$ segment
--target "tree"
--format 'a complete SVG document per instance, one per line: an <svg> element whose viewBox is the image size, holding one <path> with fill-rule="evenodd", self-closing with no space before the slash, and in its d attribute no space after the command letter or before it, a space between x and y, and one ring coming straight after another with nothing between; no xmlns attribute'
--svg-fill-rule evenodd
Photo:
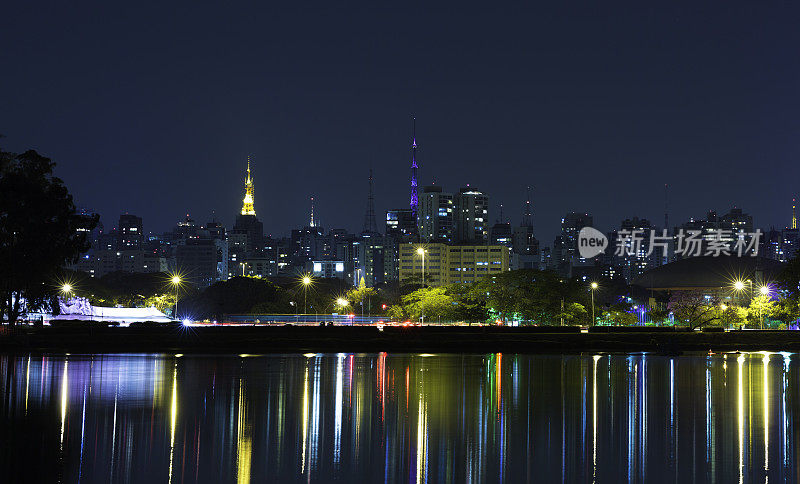
<svg viewBox="0 0 800 484"><path fill-rule="evenodd" d="M777 306L776 302L772 300L770 295L760 295L753 298L748 309L749 314L749 318L748 318L755 327L761 327L765 319L773 315L777 311Z"/></svg>
<svg viewBox="0 0 800 484"><path fill-rule="evenodd" d="M97 224L98 216L85 216L78 214L72 198L62 180L53 175L54 162L32 150L19 154L0 151L0 318L5 316L12 325L26 312L42 305L52 291L52 279L62 266L75 262L80 254L89 248L87 235Z"/></svg>
<svg viewBox="0 0 800 484"><path fill-rule="evenodd" d="M602 319L609 321L615 325L624 326L631 326L638 323L637 315L631 312L630 304L626 303L621 303L610 306L609 308L602 311Z"/></svg>
<svg viewBox="0 0 800 484"><path fill-rule="evenodd" d="M455 302L451 295L447 295L447 288L443 287L432 287L428 288L422 288L402 297L403 312L408 315L410 319L418 320L424 315L425 319L429 321L442 319L449 320L453 319L455 312Z"/></svg>
<svg viewBox="0 0 800 484"><path fill-rule="evenodd" d="M735 306L727 306L721 313L720 319L723 326L730 328L735 328L745 324L747 320L748 312L746 308Z"/></svg>
<svg viewBox="0 0 800 484"><path fill-rule="evenodd" d="M352 306L361 306L365 312L371 312L371 308L373 301L377 306L378 302L376 299L378 292L375 288L367 287L363 284L358 287L350 289L346 294L345 299L347 299Z"/></svg>
<svg viewBox="0 0 800 484"><path fill-rule="evenodd" d="M671 295L668 307L673 314L675 319L686 324L693 329L700 328L720 322L720 315L721 311L719 301L714 297L707 297L704 293L697 291L677 291Z"/></svg>

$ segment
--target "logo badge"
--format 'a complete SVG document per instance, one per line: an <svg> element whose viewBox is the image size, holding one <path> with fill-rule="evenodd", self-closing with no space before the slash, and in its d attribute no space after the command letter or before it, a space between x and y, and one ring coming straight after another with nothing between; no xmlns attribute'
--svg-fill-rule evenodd
<svg viewBox="0 0 800 484"><path fill-rule="evenodd" d="M580 230L578 238L578 247L581 257L588 259L592 258L604 252L608 245L608 239L603 233L591 227L586 226Z"/></svg>

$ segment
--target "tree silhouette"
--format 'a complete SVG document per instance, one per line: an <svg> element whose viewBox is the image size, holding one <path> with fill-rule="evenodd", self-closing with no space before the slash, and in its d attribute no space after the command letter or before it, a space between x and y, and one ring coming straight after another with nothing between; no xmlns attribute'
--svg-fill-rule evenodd
<svg viewBox="0 0 800 484"><path fill-rule="evenodd" d="M0 318L6 317L12 325L26 312L41 306L52 292L54 275L63 265L75 262L76 258L88 248L87 235L97 224L98 216L84 216L77 213L73 200L62 180L53 176L54 162L32 150L19 154L0 151Z"/></svg>

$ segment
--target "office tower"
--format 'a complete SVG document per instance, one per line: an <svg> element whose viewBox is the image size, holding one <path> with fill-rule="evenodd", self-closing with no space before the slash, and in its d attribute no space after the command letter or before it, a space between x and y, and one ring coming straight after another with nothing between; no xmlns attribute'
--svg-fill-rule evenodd
<svg viewBox="0 0 800 484"><path fill-rule="evenodd" d="M143 231L142 218L131 214L121 214L119 220L118 231L117 250L142 250L144 243L144 236Z"/></svg>
<svg viewBox="0 0 800 484"><path fill-rule="evenodd" d="M442 191L442 187L433 185L425 187L423 193L419 198L418 225L420 240L426 243L438 242L449 243L453 242L454 220L454 212L453 195Z"/></svg>
<svg viewBox="0 0 800 484"><path fill-rule="evenodd" d="M469 186L461 188L454 198L455 212L455 240L458 243L469 244L475 244L486 243L488 239L488 219L489 197L480 191Z"/></svg>

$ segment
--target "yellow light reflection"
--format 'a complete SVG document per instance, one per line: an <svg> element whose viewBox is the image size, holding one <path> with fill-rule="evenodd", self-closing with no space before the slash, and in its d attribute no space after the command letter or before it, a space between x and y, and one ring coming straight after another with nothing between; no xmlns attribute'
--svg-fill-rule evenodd
<svg viewBox="0 0 800 484"><path fill-rule="evenodd" d="M417 477L417 483L427 482L427 425L427 406L423 396L420 392L418 404L417 427L416 463Z"/></svg>
<svg viewBox="0 0 800 484"><path fill-rule="evenodd" d="M173 475L174 449L177 409L177 362L174 366L172 386L171 403L170 432L170 450L169 473L168 483L171 483Z"/></svg>
<svg viewBox="0 0 800 484"><path fill-rule="evenodd" d="M251 467L252 445L250 433L246 420L246 402L245 391L242 378L239 382L239 398L237 428L237 483L249 483L251 478Z"/></svg>
<svg viewBox="0 0 800 484"><path fill-rule="evenodd" d="M768 409L769 407L769 387L768 376L769 354L765 354L762 360L763 366L763 408L764 430L764 466L765 474L769 469L768 461L769 449L768 429L769 419ZM768 480L768 475L764 481Z"/></svg>
<svg viewBox="0 0 800 484"><path fill-rule="evenodd" d="M738 367L738 429L739 451L739 482L743 484L744 480L743 468L744 466L744 400L743 377L743 371L744 355L740 354L737 359Z"/></svg>
<svg viewBox="0 0 800 484"><path fill-rule="evenodd" d="M598 360L602 357L599 355L593 355L593 411L592 411L593 427L593 482L596 482L597 468L597 368Z"/></svg>
<svg viewBox="0 0 800 484"><path fill-rule="evenodd" d="M28 401L29 390L30 370L30 361L31 359L29 355L27 362L26 377L25 399L25 415L27 415Z"/></svg>

